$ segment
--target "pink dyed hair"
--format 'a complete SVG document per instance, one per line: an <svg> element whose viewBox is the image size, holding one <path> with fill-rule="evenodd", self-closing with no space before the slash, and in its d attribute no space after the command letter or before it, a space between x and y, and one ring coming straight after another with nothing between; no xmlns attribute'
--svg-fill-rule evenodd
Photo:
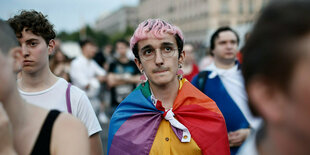
<svg viewBox="0 0 310 155"><path fill-rule="evenodd" d="M147 20L139 24L133 35L130 40L130 48L133 49L136 43L137 43L142 40L146 39L150 37L150 35L156 37L154 38L162 39L164 34L167 33L172 35L176 35L177 34L182 40L184 43L184 38L182 32L178 27L168 23L160 19L147 19Z"/></svg>

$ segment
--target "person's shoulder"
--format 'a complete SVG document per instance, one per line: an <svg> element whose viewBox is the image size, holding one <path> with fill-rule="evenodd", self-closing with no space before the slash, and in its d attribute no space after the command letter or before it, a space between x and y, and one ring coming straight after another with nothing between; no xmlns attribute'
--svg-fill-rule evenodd
<svg viewBox="0 0 310 155"><path fill-rule="evenodd" d="M207 78L205 76L211 73L209 72L211 71L204 70L203 71L199 71L195 76L193 76L191 83L196 82L200 79L202 79Z"/></svg>
<svg viewBox="0 0 310 155"><path fill-rule="evenodd" d="M71 83L70 92L70 96L73 96L70 98L80 98L80 96L86 95L84 91L72 84ZM60 90L66 90L68 88L69 84L65 79L61 78L59 78L59 85L58 87L62 89Z"/></svg>
<svg viewBox="0 0 310 155"><path fill-rule="evenodd" d="M71 62L72 63L79 61L80 57L79 56L74 58L73 58Z"/></svg>
<svg viewBox="0 0 310 155"><path fill-rule="evenodd" d="M86 95L85 92L76 86L75 85L71 85L71 91L70 89L71 95L76 96L81 96Z"/></svg>
<svg viewBox="0 0 310 155"><path fill-rule="evenodd" d="M81 56L77 56L79 57L75 57L71 62L71 66L73 64L77 65L78 64L82 61L82 57Z"/></svg>
<svg viewBox="0 0 310 155"><path fill-rule="evenodd" d="M60 113L54 125L55 125L55 131L61 131L65 133L68 132L73 132L73 130L79 130L79 132L83 133L85 130L85 134L87 135L87 131L84 125L81 121L69 114L65 113Z"/></svg>
<svg viewBox="0 0 310 155"><path fill-rule="evenodd" d="M70 153L70 154L74 152L77 153L86 153L89 151L88 148L88 137L87 130L83 123L79 120L71 115L70 115L66 113L60 113L60 114L55 122L52 133L52 150L54 150L57 154ZM69 147L73 146L78 148Z"/></svg>
<svg viewBox="0 0 310 155"><path fill-rule="evenodd" d="M116 58L115 60L113 60L110 64L110 66L114 66L120 63L119 62Z"/></svg>
<svg viewBox="0 0 310 155"><path fill-rule="evenodd" d="M116 60L113 60L109 66L109 68L108 72L114 72L114 69L118 63L119 62L115 59Z"/></svg>

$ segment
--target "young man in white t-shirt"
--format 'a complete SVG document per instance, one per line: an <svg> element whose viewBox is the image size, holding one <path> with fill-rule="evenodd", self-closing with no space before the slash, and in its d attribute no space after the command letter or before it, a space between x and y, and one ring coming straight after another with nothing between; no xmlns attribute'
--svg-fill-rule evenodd
<svg viewBox="0 0 310 155"><path fill-rule="evenodd" d="M72 86L69 90L67 95L66 95L68 84L64 79L55 76L50 70L49 65L48 56L53 52L55 45L55 33L53 29L53 25L51 25L43 14L35 11L22 11L21 13L8 20L9 23L15 32L22 49L23 59L24 57L20 78L18 81L18 87L23 98L27 101L36 105L49 109L57 109L61 111L70 111L67 105L71 105L72 114L81 120L87 128L88 130L91 154L102 154L101 140L100 139L99 133L101 129L100 125L92 108L89 100L83 91L76 87ZM66 101L70 96L70 101Z"/></svg>
<svg viewBox="0 0 310 155"><path fill-rule="evenodd" d="M108 118L105 114L103 109L104 107L102 104L101 108L102 108L100 112L100 108L101 102L99 95L100 97L100 91L101 83L105 82L106 80L106 71L97 64L93 59L98 49L96 43L91 39L89 38L84 40L80 41L80 46L82 50L82 55L74 59L71 64L70 72L72 83L84 91L85 91L96 113L98 113L98 117L101 122L102 123L106 123L108 122Z"/></svg>

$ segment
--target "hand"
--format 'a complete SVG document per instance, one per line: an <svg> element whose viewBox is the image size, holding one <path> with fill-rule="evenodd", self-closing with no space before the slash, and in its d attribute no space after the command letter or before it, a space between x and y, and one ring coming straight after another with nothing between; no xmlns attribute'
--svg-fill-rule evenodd
<svg viewBox="0 0 310 155"><path fill-rule="evenodd" d="M2 104L0 104L0 139L1 137L0 146L0 154L16 154L15 150L14 149L13 140L13 136L10 122L6 112L5 111L2 106Z"/></svg>
<svg viewBox="0 0 310 155"><path fill-rule="evenodd" d="M107 76L97 76L97 78L101 84L102 83L105 82L107 78L105 77Z"/></svg>
<svg viewBox="0 0 310 155"><path fill-rule="evenodd" d="M248 128L246 129L240 129L233 132L229 132L228 135L228 136L230 147L234 147L241 146L242 142L243 143L250 133L250 129Z"/></svg>

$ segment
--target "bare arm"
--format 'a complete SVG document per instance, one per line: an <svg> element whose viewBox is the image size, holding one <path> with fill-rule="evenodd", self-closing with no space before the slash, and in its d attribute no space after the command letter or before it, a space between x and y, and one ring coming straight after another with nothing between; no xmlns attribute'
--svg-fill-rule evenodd
<svg viewBox="0 0 310 155"><path fill-rule="evenodd" d="M61 155L65 154L67 155L90 154L88 138L87 131L84 125L77 119L70 115L66 114L61 114L57 119L53 128L52 134L51 149L51 153L55 155Z"/></svg>
<svg viewBox="0 0 310 155"><path fill-rule="evenodd" d="M135 84L139 83L139 75L121 74L119 74L109 73L107 77L107 82L109 87L114 87L120 85L127 84L131 84L129 83Z"/></svg>
<svg viewBox="0 0 310 155"><path fill-rule="evenodd" d="M0 155L15 155L17 154L14 148L13 143L13 137L12 130L9 119L0 102L0 135L1 139L0 144Z"/></svg>
<svg viewBox="0 0 310 155"><path fill-rule="evenodd" d="M239 146L243 143L250 133L250 129L248 128L246 129L240 129L233 132L229 132L228 134L229 144L230 142L230 147L234 147Z"/></svg>
<svg viewBox="0 0 310 155"><path fill-rule="evenodd" d="M96 133L89 137L90 148L91 154L92 155L101 155L103 154L102 145L99 132L97 133Z"/></svg>

